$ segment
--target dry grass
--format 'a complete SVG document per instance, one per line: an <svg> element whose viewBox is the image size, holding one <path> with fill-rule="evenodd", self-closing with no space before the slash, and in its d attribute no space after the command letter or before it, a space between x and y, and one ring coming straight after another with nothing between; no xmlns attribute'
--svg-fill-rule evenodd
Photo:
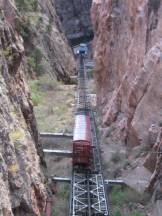
<svg viewBox="0 0 162 216"><path fill-rule="evenodd" d="M23 140L25 138L25 134L23 130L22 131L18 130L16 130L11 132L10 131L9 136L10 139L13 143L19 140Z"/></svg>
<svg viewBox="0 0 162 216"><path fill-rule="evenodd" d="M73 127L73 120L74 98L74 86L66 85L61 84L63 83L58 82L47 75L42 75L38 80L30 81L29 84L31 91L34 107L34 109L38 125L39 131L50 132L71 132Z"/></svg>
<svg viewBox="0 0 162 216"><path fill-rule="evenodd" d="M16 163L15 164L11 164L13 165L9 166L8 170L10 174L11 173L14 177L15 176L19 169L19 165Z"/></svg>

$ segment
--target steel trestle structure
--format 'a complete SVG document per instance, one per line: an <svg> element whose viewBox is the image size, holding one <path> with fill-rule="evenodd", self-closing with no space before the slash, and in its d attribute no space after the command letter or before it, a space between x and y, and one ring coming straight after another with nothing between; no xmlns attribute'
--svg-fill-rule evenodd
<svg viewBox="0 0 162 216"><path fill-rule="evenodd" d="M91 156L91 165L92 163L91 169L86 170L76 169L73 166L72 174L71 187L70 210L69 216L110 216L109 212L109 208L108 201L106 193L107 193L103 173L102 171L101 154L99 141L97 135L97 130L94 113L91 107L90 101L90 97L88 93L87 86L86 73L84 63L84 55L80 53L80 67L78 75L78 85L76 101L77 103L77 108L84 106L90 116L91 133L92 137Z"/></svg>

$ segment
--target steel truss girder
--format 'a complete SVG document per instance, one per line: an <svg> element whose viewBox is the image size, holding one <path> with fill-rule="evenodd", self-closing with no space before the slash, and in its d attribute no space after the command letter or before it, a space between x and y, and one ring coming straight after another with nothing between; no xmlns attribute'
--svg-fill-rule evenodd
<svg viewBox="0 0 162 216"><path fill-rule="evenodd" d="M70 216L86 216L97 215L99 214L103 216L108 216L109 214L108 210L106 197L105 195L106 193L104 183L103 175L101 174L87 174L73 172L73 182L72 195L71 212ZM89 215L89 207L91 212Z"/></svg>
<svg viewBox="0 0 162 216"><path fill-rule="evenodd" d="M107 200L105 195L106 193L104 183L103 175L101 174L97 174L93 175L90 175L89 181L90 187L91 206L92 210L93 208L94 215L98 213L99 213L104 216L108 216L109 214L107 206Z"/></svg>
<svg viewBox="0 0 162 216"><path fill-rule="evenodd" d="M81 216L86 215L86 214L88 210L88 199L87 182L87 178L85 173L78 173L74 172L73 175L73 182L72 195L71 212L71 216Z"/></svg>

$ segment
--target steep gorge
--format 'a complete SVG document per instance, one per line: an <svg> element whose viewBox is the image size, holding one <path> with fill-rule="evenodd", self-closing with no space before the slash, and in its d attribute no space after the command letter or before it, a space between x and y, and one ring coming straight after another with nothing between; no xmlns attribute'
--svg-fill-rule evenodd
<svg viewBox="0 0 162 216"><path fill-rule="evenodd" d="M155 195L162 193L161 182L161 168L162 160L159 152L162 146L161 136L162 124L162 90L161 86L162 80L162 42L161 38L162 34L162 1L158 0L139 0L135 1L123 0L93 0L91 14L94 32L94 39L93 46L94 50L95 72L95 78L97 86L98 99L98 103L102 120L102 126L112 131L112 141L127 147L129 150L128 154L131 159L131 153L141 145L143 149L140 154L138 166L145 166L152 174L152 178L150 187L151 191L156 191L154 196L155 206L159 204L159 208L155 208L153 215L161 215L160 210L160 196Z"/></svg>
<svg viewBox="0 0 162 216"><path fill-rule="evenodd" d="M26 81L26 74L35 77L37 72L50 73L66 83L70 82L70 74L75 73L75 62L62 29L60 22L56 15L54 3L59 5L57 9L60 12L67 36L71 40L90 36L92 32L88 12L90 0L86 6L79 1L80 9L86 8L81 17L75 16L76 10L67 13L66 8L68 1L63 1L64 10L60 9L60 0L40 0L35 13L30 7L26 12L26 7L16 7L12 0L0 0L0 24L1 28L0 51L1 70L0 77L0 123L0 150L1 164L0 181L1 185L0 196L0 214L5 216L12 215L41 215L44 210L47 196L46 179L45 175L46 169L42 149L40 145L38 132L32 104ZM161 183L161 171L162 155L156 153L161 151L162 143L162 90L161 86L162 80L162 42L161 38L162 32L162 2L158 0L139 0L135 1L123 0L93 0L92 11L92 20L95 38L93 43L95 67L95 79L97 86L98 104L105 138L111 135L111 142L127 148L127 157L136 162L136 167L144 167L153 175L149 180L149 190L153 195L153 216L161 216L161 196L162 192ZM134 158L133 151L142 146L139 158ZM68 12L73 8L68 4ZM34 56L35 51L39 56Z"/></svg>
<svg viewBox="0 0 162 216"><path fill-rule="evenodd" d="M17 216L24 215L29 216L42 215L45 209L46 199L48 195L47 191L46 166L42 149L39 140L39 135L30 94L26 82L26 76L28 76L29 70L29 66L27 63L27 55L29 51L26 49L34 49L41 46L48 49L44 55L50 58L52 69L58 79L65 81L69 81L69 75L75 71L75 64L70 47L68 45L65 36L59 29L58 21L51 3L53 1L41 1L47 11L45 15L40 14L41 18L43 16L44 20L39 21L44 22L50 19L50 16L54 16L51 22L50 38L37 25L37 30L32 28L32 25L27 26L28 31L29 35L34 32L34 37L30 37L26 38L25 45L22 37L27 36L24 31L22 32L21 25L28 14L23 15L22 11L17 9L13 0L0 0L0 80L0 187L0 215L8 216L11 215ZM41 37L46 37L46 45L42 44L45 39ZM28 44L33 46L27 48ZM40 58L43 62L44 57ZM27 1L29 4L31 1ZM50 14L48 18L48 13Z"/></svg>

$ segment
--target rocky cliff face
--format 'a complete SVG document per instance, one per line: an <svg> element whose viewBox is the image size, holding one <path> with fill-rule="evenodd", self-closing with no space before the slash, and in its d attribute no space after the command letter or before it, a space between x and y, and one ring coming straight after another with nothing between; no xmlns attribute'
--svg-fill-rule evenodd
<svg viewBox="0 0 162 216"><path fill-rule="evenodd" d="M122 0L93 0L92 13L92 19L95 36L94 43L95 76L98 88L98 103L100 106L103 118L103 127L115 125L117 140L132 148L139 145L145 146L147 150L153 151L152 147L156 141L157 135L161 129L162 111L162 90L161 86L162 80L162 42L161 38L162 32L162 2L159 0L140 0L136 1ZM160 160L158 153L153 156L148 156L144 166L153 171L155 167L155 163ZM156 147L160 145L158 140Z"/></svg>
<svg viewBox="0 0 162 216"><path fill-rule="evenodd" d="M19 11L22 14L23 18L19 24L19 31L23 38L25 43L25 53L27 57L27 63L32 75L34 74L39 75L43 73L48 73L55 77L59 80L66 82L70 82L70 75L75 73L75 61L73 57L72 51L68 44L67 40L62 30L60 22L56 14L55 8L52 0L34 0L35 3L33 7L32 1L25 0L26 4L25 4L18 0L16 0Z"/></svg>
<svg viewBox="0 0 162 216"><path fill-rule="evenodd" d="M61 80L65 82L69 82L69 76L75 73L76 69L75 61L73 55L72 51L70 47L63 31L62 30L62 26L59 19L56 14L56 8L53 2L53 0L49 0L43 1L45 0L40 0L40 4L43 9L45 12L46 17L48 17L48 22L46 25L46 32L43 37L41 41L40 39L40 44L43 42L44 49L47 54L47 58L49 59L52 69L51 71L55 70L54 71L58 80ZM40 36L42 33L41 27L40 26ZM51 25L51 29L50 31L50 27Z"/></svg>
<svg viewBox="0 0 162 216"><path fill-rule="evenodd" d="M22 17L20 13L17 9L13 0L0 0L0 72L0 215L9 216L9 215L20 216L20 215L31 216L37 215L38 216L43 214L46 202L47 192L45 187L46 179L42 171L45 167L42 149L41 145L39 143L39 139L37 127L30 96L25 79L25 71L27 71L25 53L29 51L24 49L23 40L19 33L21 33L24 37L27 31L22 33L21 24L26 17ZM57 75L61 74L59 78L63 79L64 73L68 77L65 73L65 69L70 73L67 63L73 61L70 52L65 54L67 45L66 40L62 40L64 37L56 27L56 23L52 26L51 35L53 36L44 42L43 37L44 32L43 31L38 42L38 47L41 42L49 43L47 47L44 43L43 46L50 49L50 57L54 59L53 69L57 71ZM35 44L36 42L36 38L34 38ZM49 4L50 10L52 9Z"/></svg>
<svg viewBox="0 0 162 216"><path fill-rule="evenodd" d="M2 8L0 18L0 29L1 33L0 44L0 60L1 64L0 77L0 122L0 155L1 161L0 166L1 170L0 177L0 181L1 185L0 194L1 199L0 204L0 214L5 216L10 215L41 215L45 204L46 195L46 191L43 184L44 182L44 178L41 169L41 162L43 162L42 153L38 140L38 134L32 106L28 90L24 80L23 65L23 60L24 50L22 38L18 35L14 25L16 17L18 18L18 14L13 2L7 1L0 1L0 7Z"/></svg>
<svg viewBox="0 0 162 216"><path fill-rule="evenodd" d="M56 6L56 10L58 14L63 25L63 27L68 38L71 42L75 44L75 43L78 44L80 40L84 40L91 39L93 35L92 27L90 17L90 9L92 1L93 0L54 0Z"/></svg>

